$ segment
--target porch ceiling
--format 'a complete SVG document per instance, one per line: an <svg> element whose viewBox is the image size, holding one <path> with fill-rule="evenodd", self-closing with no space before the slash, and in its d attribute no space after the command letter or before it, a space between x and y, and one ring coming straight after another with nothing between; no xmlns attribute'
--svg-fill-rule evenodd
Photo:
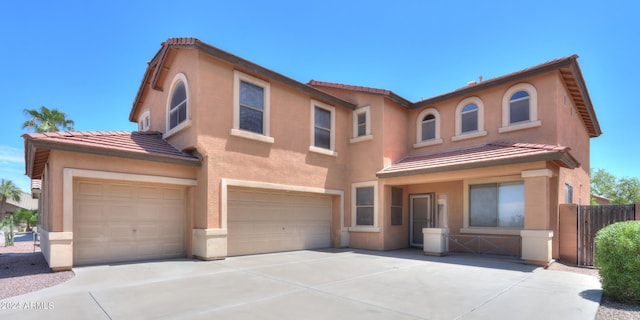
<svg viewBox="0 0 640 320"><path fill-rule="evenodd" d="M480 168L539 161L550 161L562 167L573 168L580 166L577 160L569 153L570 148L562 146L556 146L540 144L495 142L458 150L407 157L377 172L377 176L381 178L416 175L458 170Z"/></svg>

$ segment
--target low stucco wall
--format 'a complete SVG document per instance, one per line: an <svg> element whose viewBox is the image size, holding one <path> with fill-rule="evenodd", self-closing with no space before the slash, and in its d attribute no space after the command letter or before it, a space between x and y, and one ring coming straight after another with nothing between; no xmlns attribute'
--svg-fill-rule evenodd
<svg viewBox="0 0 640 320"><path fill-rule="evenodd" d="M570 263L577 264L577 204L561 204L559 207L559 221L558 228L559 233L558 237L559 245L559 256L560 260Z"/></svg>

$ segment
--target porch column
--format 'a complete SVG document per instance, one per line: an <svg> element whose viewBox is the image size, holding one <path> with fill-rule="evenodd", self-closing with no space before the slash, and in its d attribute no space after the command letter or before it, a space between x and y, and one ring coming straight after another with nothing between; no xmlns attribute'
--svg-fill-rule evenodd
<svg viewBox="0 0 640 320"><path fill-rule="evenodd" d="M553 232L550 225L550 208L551 202L550 179L553 175L552 171L548 169L539 169L537 170L528 170L521 173L524 182L525 202L524 207L525 211L524 224L524 230L521 231L522 245L522 259L527 263L541 265L547 265L552 259L552 242Z"/></svg>

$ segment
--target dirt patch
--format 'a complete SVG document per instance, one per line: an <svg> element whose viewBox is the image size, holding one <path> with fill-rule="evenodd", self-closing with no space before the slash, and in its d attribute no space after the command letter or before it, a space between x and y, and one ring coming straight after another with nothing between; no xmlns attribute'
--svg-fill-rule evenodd
<svg viewBox="0 0 640 320"><path fill-rule="evenodd" d="M19 234L15 236L22 241L15 241L15 245L10 247L0 246L0 299L3 299L35 291L56 285L66 281L74 277L73 271L53 272L50 270L46 261L40 250L39 243L32 240L24 239L29 235Z"/></svg>

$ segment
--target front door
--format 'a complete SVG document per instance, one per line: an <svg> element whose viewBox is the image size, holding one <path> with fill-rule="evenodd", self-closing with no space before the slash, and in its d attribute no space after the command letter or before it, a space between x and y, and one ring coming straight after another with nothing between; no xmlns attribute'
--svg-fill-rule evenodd
<svg viewBox="0 0 640 320"><path fill-rule="evenodd" d="M422 229L425 228L433 227L434 222L433 194L420 194L418 195L410 195L410 245L421 247L423 246L423 236Z"/></svg>

